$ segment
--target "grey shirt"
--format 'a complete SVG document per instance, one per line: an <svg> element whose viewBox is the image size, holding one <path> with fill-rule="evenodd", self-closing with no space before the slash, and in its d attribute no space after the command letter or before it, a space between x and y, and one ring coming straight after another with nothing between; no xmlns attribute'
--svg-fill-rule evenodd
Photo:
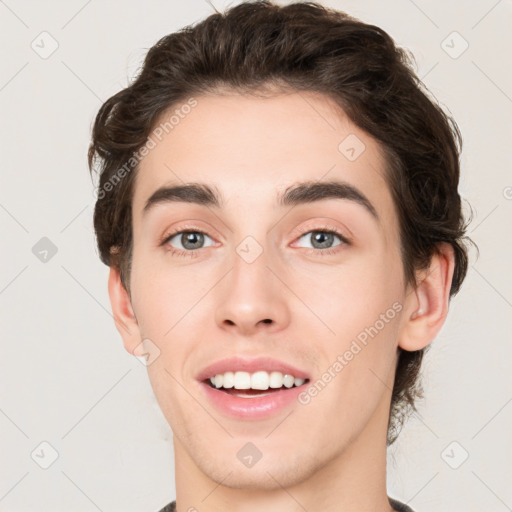
<svg viewBox="0 0 512 512"><path fill-rule="evenodd" d="M415 512L410 507L405 504L398 501L388 496L389 501L393 508L398 512ZM159 512L176 512L176 503L177 502L173 501L160 510Z"/></svg>

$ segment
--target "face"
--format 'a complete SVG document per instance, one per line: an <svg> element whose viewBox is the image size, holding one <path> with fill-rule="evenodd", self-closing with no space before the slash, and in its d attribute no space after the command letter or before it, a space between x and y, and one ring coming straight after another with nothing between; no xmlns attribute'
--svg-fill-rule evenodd
<svg viewBox="0 0 512 512"><path fill-rule="evenodd" d="M149 379L161 408L174 433L176 458L213 480L232 487L265 488L300 483L322 468L330 468L358 442L384 444L385 440L403 306L407 298L400 255L398 219L385 177L385 162L378 143L352 123L328 98L316 93L289 93L266 98L234 94L196 97L197 105L167 132L143 160L138 171L132 205L134 242L131 279L131 304L138 323L139 339L149 339L157 357L148 366ZM231 391L209 387L210 377L233 383L230 372L242 371L234 379L238 388L254 373L252 384L283 386L259 391L238 390L239 397ZM166 192L157 190L191 183L207 185L213 194ZM314 188L315 195L308 194L302 183ZM280 382L278 373L292 375Z"/></svg>

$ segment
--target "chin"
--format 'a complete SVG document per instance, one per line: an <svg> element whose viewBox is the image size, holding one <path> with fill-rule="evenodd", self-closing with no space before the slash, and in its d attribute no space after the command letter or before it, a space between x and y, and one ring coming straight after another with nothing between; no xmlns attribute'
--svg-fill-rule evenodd
<svg viewBox="0 0 512 512"><path fill-rule="evenodd" d="M291 457L284 454L274 454L265 461L263 456L253 467L246 467L236 459L236 463L228 463L224 454L211 454L209 461L204 458L195 461L197 466L211 479L217 483L232 489L256 490L282 490L282 487L291 487L299 484L315 473L323 464L319 459L314 460L305 454L297 454Z"/></svg>

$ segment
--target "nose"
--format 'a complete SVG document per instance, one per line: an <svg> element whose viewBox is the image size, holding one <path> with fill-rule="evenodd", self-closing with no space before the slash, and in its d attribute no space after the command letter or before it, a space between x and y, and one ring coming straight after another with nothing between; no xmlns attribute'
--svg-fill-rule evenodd
<svg viewBox="0 0 512 512"><path fill-rule="evenodd" d="M271 268L271 264L265 252L263 252L253 261L237 254L233 261L233 266L218 290L216 313L216 321L220 328L235 331L240 335L248 335L259 332L274 332L286 328L289 322L290 313L287 300L290 294L283 282L278 278L276 270Z"/></svg>

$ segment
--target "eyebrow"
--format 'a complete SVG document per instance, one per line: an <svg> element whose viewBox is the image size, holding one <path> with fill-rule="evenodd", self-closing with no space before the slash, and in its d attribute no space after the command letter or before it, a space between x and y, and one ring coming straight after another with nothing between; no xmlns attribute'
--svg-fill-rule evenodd
<svg viewBox="0 0 512 512"><path fill-rule="evenodd" d="M352 201L362 206L379 222L379 217L375 208L366 196L354 186L342 181L334 181L322 182L314 181L295 184L287 188L277 196L277 204L281 207L294 206L302 204L306 204L328 199L340 199ZM188 183L180 185L164 186L157 189L147 200L143 209L143 216L156 205L175 202L185 202L220 209L224 203L222 196L216 188L204 183Z"/></svg>

